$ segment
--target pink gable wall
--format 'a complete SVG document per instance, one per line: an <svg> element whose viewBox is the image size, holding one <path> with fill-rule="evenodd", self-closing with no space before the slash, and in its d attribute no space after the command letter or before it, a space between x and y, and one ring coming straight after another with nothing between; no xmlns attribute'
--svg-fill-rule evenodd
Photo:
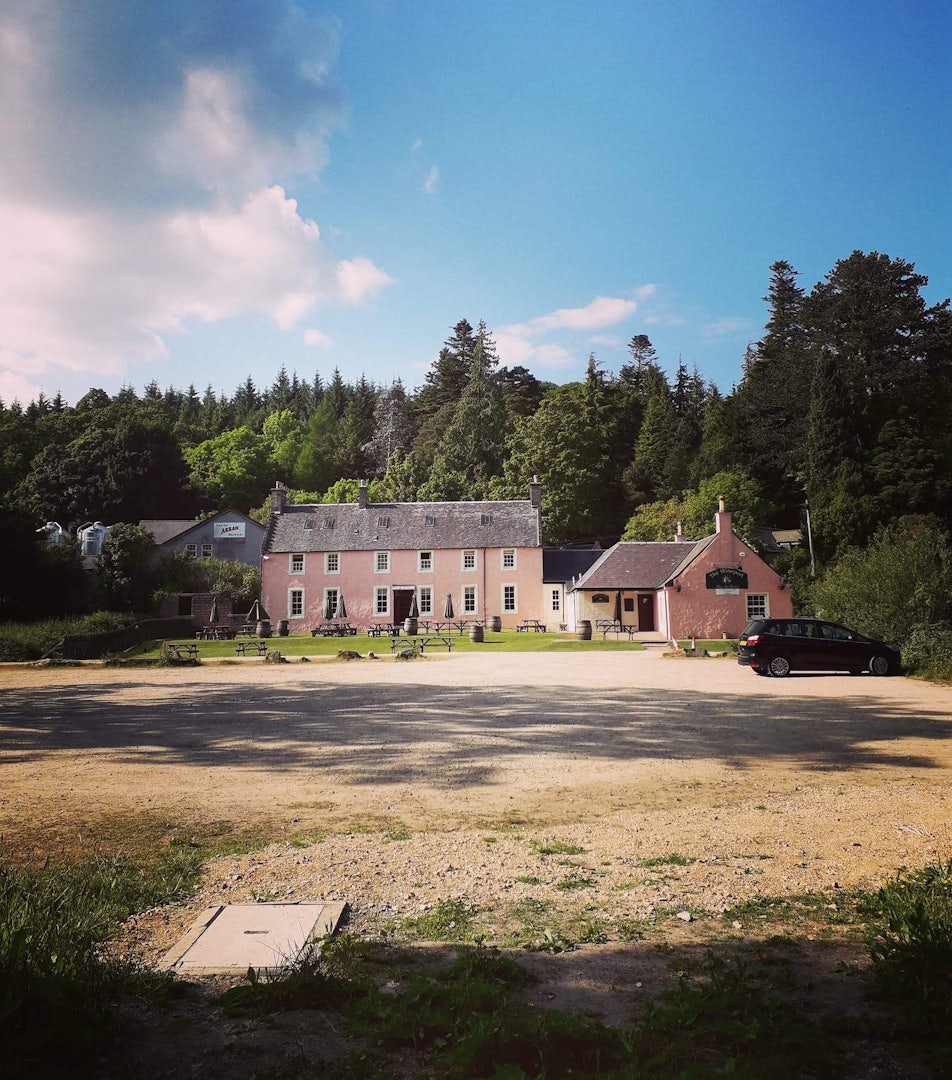
<svg viewBox="0 0 952 1080"><path fill-rule="evenodd" d="M665 590L669 609L670 628L669 637L685 638L694 633L699 637L714 638L726 633L728 637L737 638L747 623L747 594L765 594L767 598L767 614L776 617L792 616L792 603L789 590L782 584L782 578L731 530L731 514L722 512L717 515L717 532L714 540L695 562L677 578L676 585ZM725 567L741 568L748 575L748 586L735 595L719 594L716 589L706 589L706 575L709 571Z"/></svg>

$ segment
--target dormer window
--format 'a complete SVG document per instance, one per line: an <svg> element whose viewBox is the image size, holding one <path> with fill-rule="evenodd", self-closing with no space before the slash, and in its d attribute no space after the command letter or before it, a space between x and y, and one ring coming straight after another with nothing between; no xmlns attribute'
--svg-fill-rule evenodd
<svg viewBox="0 0 952 1080"><path fill-rule="evenodd" d="M493 524L493 515L490 513L483 513L480 517L480 525L485 526Z"/></svg>
<svg viewBox="0 0 952 1080"><path fill-rule="evenodd" d="M322 526L323 529L334 529L336 524L336 518L332 516L328 516L323 519Z"/></svg>
<svg viewBox="0 0 952 1080"><path fill-rule="evenodd" d="M379 516L378 519L378 528L390 528L390 516Z"/></svg>
<svg viewBox="0 0 952 1080"><path fill-rule="evenodd" d="M435 516L430 514L425 515L424 523L425 527L431 527L435 526L436 522Z"/></svg>

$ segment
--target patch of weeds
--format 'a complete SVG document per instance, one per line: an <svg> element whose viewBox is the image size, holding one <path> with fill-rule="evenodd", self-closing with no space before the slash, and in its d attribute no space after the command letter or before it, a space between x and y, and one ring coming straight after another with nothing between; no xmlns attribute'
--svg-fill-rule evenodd
<svg viewBox="0 0 952 1080"><path fill-rule="evenodd" d="M734 859L743 860L770 860L774 857L766 853L749 854L743 854L740 853L732 855Z"/></svg>
<svg viewBox="0 0 952 1080"><path fill-rule="evenodd" d="M533 875L520 875L522 876L517 876L515 880L521 883L533 886L537 886L542 884L542 880L538 877Z"/></svg>
<svg viewBox="0 0 952 1080"><path fill-rule="evenodd" d="M411 838L411 832L405 828L399 828L388 831L382 838L384 843L392 843L405 841Z"/></svg>
<svg viewBox="0 0 952 1080"><path fill-rule="evenodd" d="M0 859L0 1053L11 1075L67 1075L75 1072L75 1064L97 1054L114 1030L113 1002L122 997L152 995L167 992L171 977L149 974L134 958L122 957L102 946L115 935L120 922L136 911L186 898L196 885L201 864L170 852L149 869L119 856L100 857L81 862L15 868Z"/></svg>
<svg viewBox="0 0 952 1080"><path fill-rule="evenodd" d="M763 804L758 804L752 809L759 811L767 811L768 807Z"/></svg>
<svg viewBox="0 0 952 1080"><path fill-rule="evenodd" d="M595 880L593 876L586 874L577 872L573 872L563 876L554 886L561 891L568 891L586 888L592 888L595 884Z"/></svg>
<svg viewBox="0 0 952 1080"><path fill-rule="evenodd" d="M288 842L292 848L305 848L326 842L327 832L321 829L312 829L293 833Z"/></svg>
<svg viewBox="0 0 952 1080"><path fill-rule="evenodd" d="M947 1032L952 1024L952 862L951 858L914 871L901 871L869 898L869 919L866 936L878 996L897 1009L907 1029L920 1034L938 1034Z"/></svg>
<svg viewBox="0 0 952 1080"><path fill-rule="evenodd" d="M552 901L528 897L514 903L510 910L512 915L521 921L530 921L546 915L551 909L553 905Z"/></svg>
<svg viewBox="0 0 952 1080"><path fill-rule="evenodd" d="M529 842L532 852L542 857L553 855L565 855L574 856L584 854L586 849L580 846L559 841L543 842L533 840Z"/></svg>
<svg viewBox="0 0 952 1080"><path fill-rule="evenodd" d="M629 891L638 887L638 883L633 881L625 881L627 882L622 882L615 885L615 889L618 891Z"/></svg>
<svg viewBox="0 0 952 1080"><path fill-rule="evenodd" d="M686 856L677 852L673 852L665 855L640 860L637 865L642 868L651 869L666 866L674 866L685 867L691 865L698 860L694 857Z"/></svg>
<svg viewBox="0 0 952 1080"><path fill-rule="evenodd" d="M441 901L431 910L419 916L407 918L403 922L403 928L421 940L437 942L459 942L471 940L473 935L473 922L476 912L475 908L458 899L447 899Z"/></svg>
<svg viewBox="0 0 952 1080"><path fill-rule="evenodd" d="M498 842L498 838L493 836L484 836L482 838L484 843L489 844L494 844Z"/></svg>
<svg viewBox="0 0 952 1080"><path fill-rule="evenodd" d="M359 962L366 958L368 946L363 942L348 935L342 935L336 938L326 938L316 944L314 949L284 969L261 973L250 967L242 984L230 988L221 995L220 1001L227 1015L259 1014L285 1010L340 1008L364 992L357 979Z"/></svg>
<svg viewBox="0 0 952 1080"><path fill-rule="evenodd" d="M643 1023L633 1034L634 1049L639 1059L652 1066L646 1074L661 1076L785 1076L834 1075L837 1071L835 1053L826 1041L826 1034L791 1007L790 1003L770 997L741 961L722 961L709 954L694 979L682 978L677 988L661 995L660 1001L647 1007Z"/></svg>
<svg viewBox="0 0 952 1080"><path fill-rule="evenodd" d="M642 940L646 937L647 923L643 920L626 918L616 924L619 938L623 941L630 942Z"/></svg>
<svg viewBox="0 0 952 1080"><path fill-rule="evenodd" d="M738 921L747 925L761 923L782 923L795 926L810 924L834 926L854 925L857 920L862 899L860 895L842 889L833 895L822 893L814 893L775 897L754 897L725 911L721 918L727 922Z"/></svg>
<svg viewBox="0 0 952 1080"><path fill-rule="evenodd" d="M578 944L605 944L608 940L608 935L600 924L594 920L581 918L569 928Z"/></svg>

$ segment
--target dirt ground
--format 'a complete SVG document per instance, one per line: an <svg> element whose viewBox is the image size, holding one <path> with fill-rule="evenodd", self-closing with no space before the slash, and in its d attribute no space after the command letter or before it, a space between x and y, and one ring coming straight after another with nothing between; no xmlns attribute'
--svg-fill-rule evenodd
<svg viewBox="0 0 952 1080"><path fill-rule="evenodd" d="M674 659L652 648L640 653L461 654L402 663L386 658L269 665L256 661L162 669L0 667L0 830L8 853L56 852L96 843L129 817L176 830L214 822L262 828L277 841L251 855L214 859L194 903L141 916L127 929L130 945L157 959L206 905L267 899L348 901L355 932L383 934L450 898L477 908L477 924L490 940L506 942L552 931L600 942L559 957L536 956L540 1000L587 1010L621 1024L672 974L632 928L667 914L665 941L687 947L747 934L718 917L747 899L874 886L903 866L920 866L950 853L952 690L901 678L800 675L781 680L758 678L729 659ZM807 935L803 948L816 950L815 995L828 992L834 967L860 963L858 946Z"/></svg>

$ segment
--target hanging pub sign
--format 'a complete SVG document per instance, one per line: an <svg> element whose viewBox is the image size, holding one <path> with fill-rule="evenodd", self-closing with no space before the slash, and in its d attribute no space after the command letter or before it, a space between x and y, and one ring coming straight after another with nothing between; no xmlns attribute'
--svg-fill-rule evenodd
<svg viewBox="0 0 952 1080"><path fill-rule="evenodd" d="M748 585L748 576L746 572L735 568L727 567L714 569L706 574L706 589L746 589Z"/></svg>

